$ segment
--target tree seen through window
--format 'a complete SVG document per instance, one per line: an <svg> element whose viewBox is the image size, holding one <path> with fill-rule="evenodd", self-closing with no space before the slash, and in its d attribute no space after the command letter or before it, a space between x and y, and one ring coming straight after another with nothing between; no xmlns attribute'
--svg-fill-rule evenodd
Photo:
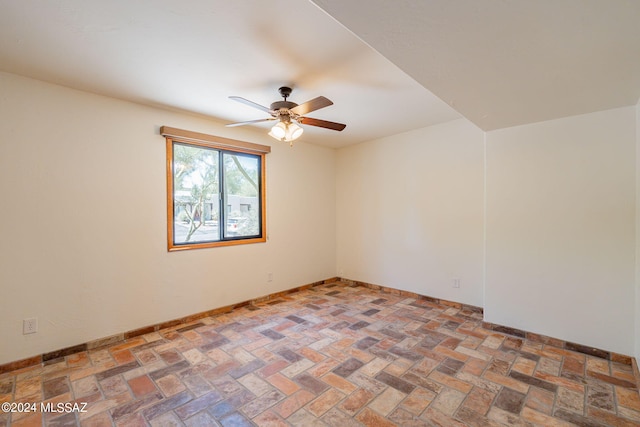
<svg viewBox="0 0 640 427"><path fill-rule="evenodd" d="M261 156L257 155L177 142L173 142L173 244L180 245L261 237Z"/></svg>

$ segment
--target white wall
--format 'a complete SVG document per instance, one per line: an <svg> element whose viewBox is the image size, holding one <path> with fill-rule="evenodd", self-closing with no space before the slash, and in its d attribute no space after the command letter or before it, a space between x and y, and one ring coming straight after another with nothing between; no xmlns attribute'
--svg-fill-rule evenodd
<svg viewBox="0 0 640 427"><path fill-rule="evenodd" d="M0 364L43 353L335 276L335 151L298 142L292 149L286 144L279 144L264 134L238 128L228 129L213 121L129 103L6 74L0 72L0 192L2 199L0 214ZM167 253L166 245L165 141L157 132L164 125L272 145L272 153L266 156L268 243ZM38 317L39 333L22 336L22 318ZM273 272L273 282L267 282L267 273Z"/></svg>
<svg viewBox="0 0 640 427"><path fill-rule="evenodd" d="M299 143L291 149L259 133L240 128L228 129L213 121L124 102L6 74L0 72L0 195L0 344L0 364L339 275L350 278L485 307L485 320L640 357L640 256L636 231L640 231L640 176L640 105L487 133L486 243L483 237L484 173L483 133L464 119L337 150ZM273 146L267 158L267 199L268 243L170 253L166 251L165 145L157 129L163 124ZM22 336L22 318L39 318L39 333ZM453 277L462 280L459 290L451 287Z"/></svg>
<svg viewBox="0 0 640 427"><path fill-rule="evenodd" d="M345 148L338 150L337 171L337 264L339 276L479 306L483 305L482 286L483 262L483 132L466 120L458 120ZM460 279L460 289L451 288L453 278Z"/></svg>
<svg viewBox="0 0 640 427"><path fill-rule="evenodd" d="M636 167L640 170L640 157L636 160L638 108L629 107L484 133L463 119L338 150L337 162L337 267L339 276L465 303L484 306L487 321L625 354L640 354L640 295L635 277L636 223ZM451 278L461 278L461 289L452 289ZM482 206L486 203L486 223Z"/></svg>
<svg viewBox="0 0 640 427"><path fill-rule="evenodd" d="M487 133L487 215L485 320L629 355L634 354L635 201L635 107L623 108L495 131Z"/></svg>
<svg viewBox="0 0 640 427"><path fill-rule="evenodd" d="M640 99L636 107L636 235L636 266L635 289L635 347L635 356L639 367L640 365Z"/></svg>

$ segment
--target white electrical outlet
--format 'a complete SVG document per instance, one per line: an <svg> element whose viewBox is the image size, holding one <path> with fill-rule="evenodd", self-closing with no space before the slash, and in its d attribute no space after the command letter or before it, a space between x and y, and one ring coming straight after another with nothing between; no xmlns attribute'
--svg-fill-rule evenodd
<svg viewBox="0 0 640 427"><path fill-rule="evenodd" d="M453 288L460 288L460 279L456 278L452 280L454 281L453 282L452 284Z"/></svg>
<svg viewBox="0 0 640 427"><path fill-rule="evenodd" d="M272 282L273 280L273 273L269 272L268 275L268 282Z"/></svg>
<svg viewBox="0 0 640 427"><path fill-rule="evenodd" d="M37 318L30 318L28 319L24 319L23 322L23 334L32 334L37 332L38 326L38 322Z"/></svg>

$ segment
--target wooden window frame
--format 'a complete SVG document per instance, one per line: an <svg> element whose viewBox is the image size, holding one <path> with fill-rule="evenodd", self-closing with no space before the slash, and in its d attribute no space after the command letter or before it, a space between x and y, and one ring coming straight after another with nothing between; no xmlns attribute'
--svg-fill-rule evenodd
<svg viewBox="0 0 640 427"><path fill-rule="evenodd" d="M185 250L258 243L266 242L266 155L271 151L272 147L200 133L163 126L160 129L160 134L166 138L166 167L167 189L167 245L168 251L181 251ZM175 244L174 239L174 223L175 219L174 196L174 179L173 150L174 142L218 150L226 152L233 152L258 156L260 160L260 183L259 187L260 213L260 236L245 238L241 237L216 241ZM226 227L222 220L218 227Z"/></svg>

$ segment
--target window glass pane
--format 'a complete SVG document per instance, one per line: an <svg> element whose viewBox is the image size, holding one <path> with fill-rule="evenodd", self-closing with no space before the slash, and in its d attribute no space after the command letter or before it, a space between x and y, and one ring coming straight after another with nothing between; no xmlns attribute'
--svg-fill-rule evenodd
<svg viewBox="0 0 640 427"><path fill-rule="evenodd" d="M198 141L178 141L167 138L168 210L168 250L172 251L265 242L264 189L264 154L256 154L252 152L241 152Z"/></svg>
<svg viewBox="0 0 640 427"><path fill-rule="evenodd" d="M220 240L219 213L219 195L220 191L219 174L219 152L212 149L175 143L173 151L174 227L174 244L183 244L214 241Z"/></svg>
<svg viewBox="0 0 640 427"><path fill-rule="evenodd" d="M260 196L260 156L245 154L238 154L223 152L224 174L223 178L224 184L225 203L227 210L225 229L225 238L232 238L253 237L261 235L260 225L261 221Z"/></svg>

